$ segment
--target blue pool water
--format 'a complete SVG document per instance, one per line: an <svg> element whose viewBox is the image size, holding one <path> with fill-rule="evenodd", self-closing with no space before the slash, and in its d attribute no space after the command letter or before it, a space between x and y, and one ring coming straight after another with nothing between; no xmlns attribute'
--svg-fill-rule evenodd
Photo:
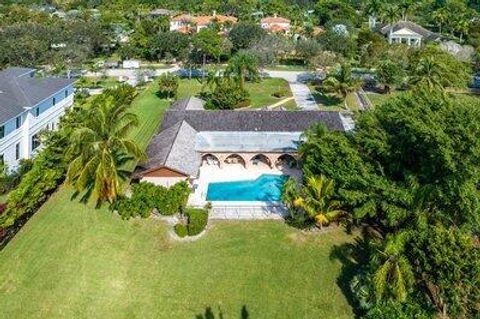
<svg viewBox="0 0 480 319"><path fill-rule="evenodd" d="M285 176L264 174L255 180L249 180L229 182L223 182L211 183L208 185L207 196L207 201L280 201L283 186L286 180Z"/></svg>

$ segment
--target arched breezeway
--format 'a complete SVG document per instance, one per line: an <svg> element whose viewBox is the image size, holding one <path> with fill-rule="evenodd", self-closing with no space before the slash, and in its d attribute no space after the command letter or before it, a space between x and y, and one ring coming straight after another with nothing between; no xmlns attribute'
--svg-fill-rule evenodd
<svg viewBox="0 0 480 319"><path fill-rule="evenodd" d="M228 165L229 164L240 164L244 166L242 167L246 167L246 163L245 159L241 156L237 154L230 154L225 158L224 163Z"/></svg>

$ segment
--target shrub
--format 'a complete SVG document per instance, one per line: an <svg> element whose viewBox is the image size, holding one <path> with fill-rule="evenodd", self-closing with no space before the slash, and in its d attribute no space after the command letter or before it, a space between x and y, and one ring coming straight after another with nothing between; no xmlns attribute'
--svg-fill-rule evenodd
<svg viewBox="0 0 480 319"><path fill-rule="evenodd" d="M276 91L272 93L272 95L277 98L281 98L286 96L288 93L286 89L280 89Z"/></svg>
<svg viewBox="0 0 480 319"><path fill-rule="evenodd" d="M207 224L208 220L208 213L206 210L202 209L187 209L185 213L188 219L188 223L187 225L188 235L190 236L194 236L200 234L205 228Z"/></svg>
<svg viewBox="0 0 480 319"><path fill-rule="evenodd" d="M131 198L121 198L111 207L117 211L123 219L127 219L138 216L145 218L149 217L153 209L157 209L161 215L172 215L182 211L185 207L190 191L187 182L182 182L178 183L168 188L162 186L158 186L147 182L142 182L132 186L132 194Z"/></svg>
<svg viewBox="0 0 480 319"><path fill-rule="evenodd" d="M174 226L174 230L177 235L178 236L182 238L187 236L188 233L187 228L184 224L180 223L178 223Z"/></svg>

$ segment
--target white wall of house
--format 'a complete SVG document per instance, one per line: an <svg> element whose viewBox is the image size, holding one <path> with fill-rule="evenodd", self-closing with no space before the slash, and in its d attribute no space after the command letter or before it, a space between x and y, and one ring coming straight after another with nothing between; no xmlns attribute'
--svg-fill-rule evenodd
<svg viewBox="0 0 480 319"><path fill-rule="evenodd" d="M395 43L401 43L406 44L410 46L417 47L421 46L422 41L422 37L421 35L406 28L404 28L392 33L388 33L387 37L390 44Z"/></svg>
<svg viewBox="0 0 480 319"><path fill-rule="evenodd" d="M13 170L17 168L21 159L27 159L32 157L42 146L33 147L34 140L36 139L37 134L46 129L51 130L57 129L60 118L73 103L74 92L73 87L68 87L43 101L36 106L28 109L18 116L20 119L17 126L17 117L3 124L5 131L4 137L0 139L0 156L3 156L3 160L9 169ZM55 97L55 103L52 102Z"/></svg>

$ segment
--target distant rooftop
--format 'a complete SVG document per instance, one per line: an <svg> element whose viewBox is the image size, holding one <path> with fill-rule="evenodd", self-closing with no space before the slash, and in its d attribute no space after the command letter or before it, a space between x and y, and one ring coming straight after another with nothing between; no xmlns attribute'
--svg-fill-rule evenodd
<svg viewBox="0 0 480 319"><path fill-rule="evenodd" d="M28 68L13 67L0 71L0 123L3 123L24 112L26 108L32 107L36 105L74 82L72 79L49 77L34 77L35 70Z"/></svg>

